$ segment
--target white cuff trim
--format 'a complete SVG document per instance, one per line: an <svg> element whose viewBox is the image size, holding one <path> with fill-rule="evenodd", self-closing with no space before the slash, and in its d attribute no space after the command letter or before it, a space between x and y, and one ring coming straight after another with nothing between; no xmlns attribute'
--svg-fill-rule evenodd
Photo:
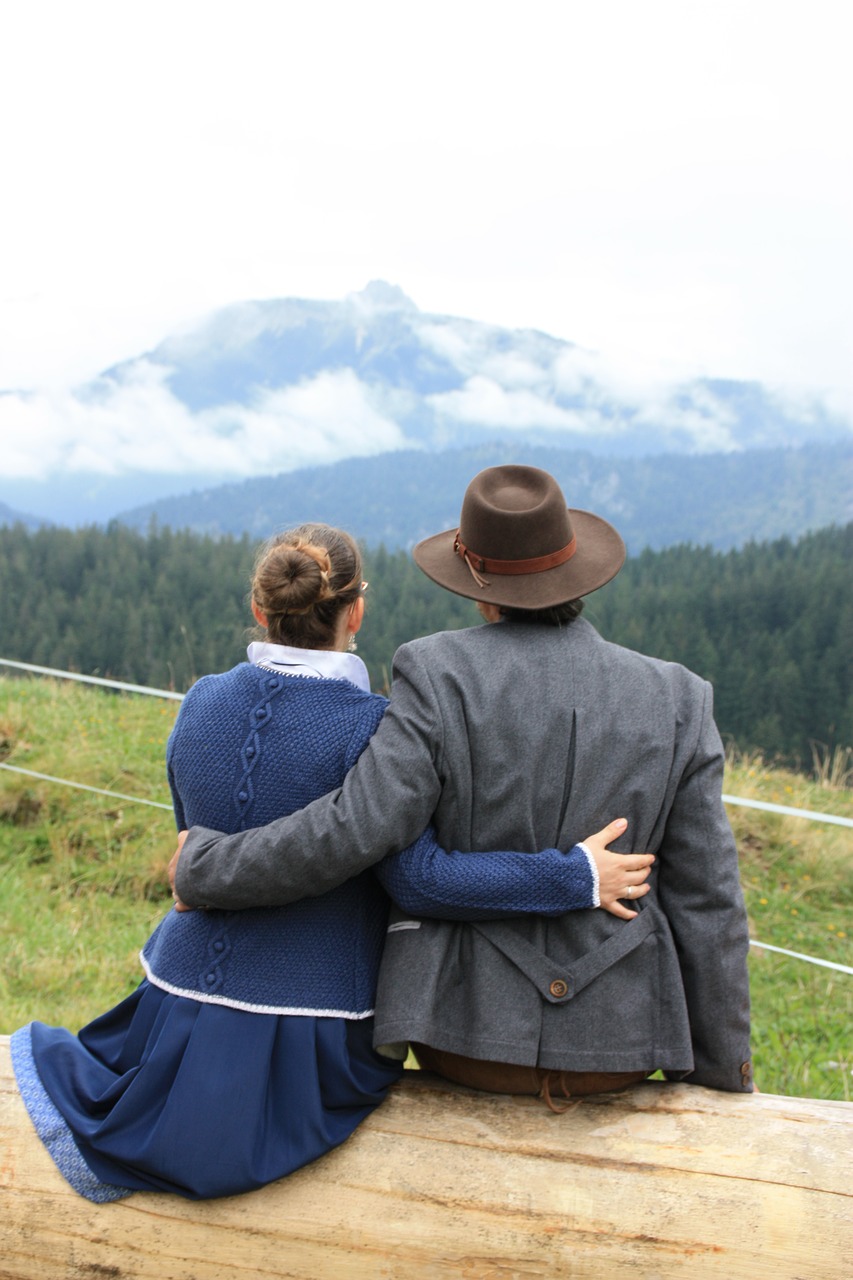
<svg viewBox="0 0 853 1280"><path fill-rule="evenodd" d="M592 896L593 898L592 907L596 908L600 907L600 889L598 869L594 858L590 850L584 842L578 842L577 848L581 849L586 856L590 869L593 883L592 888Z"/></svg>

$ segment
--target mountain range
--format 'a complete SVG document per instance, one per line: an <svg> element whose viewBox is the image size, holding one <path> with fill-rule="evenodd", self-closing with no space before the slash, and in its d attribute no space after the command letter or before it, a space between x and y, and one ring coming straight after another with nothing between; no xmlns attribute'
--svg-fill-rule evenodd
<svg viewBox="0 0 853 1280"><path fill-rule="evenodd" d="M118 517L135 524L150 518L230 532L266 532L282 511L327 511L322 502L351 484L366 491L349 524L364 536L406 545L434 524L433 500L440 492L451 524L475 458L553 459L574 505L609 503L650 546L671 535L647 525L654 505L658 523L693 541L706 538L701 513L717 481L746 505L736 524L746 530L766 527L760 511L751 514L750 475L764 494L774 477L793 497L779 504L775 528L815 503L831 522L851 516L841 495L834 504L809 488L823 484L822 465L828 466L830 491L838 492L843 476L820 450L809 462L815 444L844 451L853 439L850 426L815 399L792 398L755 383L706 378L669 383L626 375L604 357L535 330L515 330L420 310L399 288L376 280L361 292L333 302L290 299L234 304L68 394L40 400L36 393L1 393L0 410L13 404L23 428L14 448L27 448L26 422L53 413L52 453L41 459L40 479L16 479L8 466L0 485L0 522L28 512L30 522L95 523ZM408 493L406 511L390 494ZM715 533L725 521L708 518Z"/></svg>
<svg viewBox="0 0 853 1280"><path fill-rule="evenodd" d="M562 444L601 453L708 452L803 443L841 428L819 404L788 401L757 384L707 378L668 386L624 378L601 357L574 344L534 330L509 330L471 320L421 312L399 287L376 281L342 301L279 300L239 304L215 313L205 324L167 340L147 355L116 367L104 376L113 386L142 381L155 371L170 393L193 414L213 414L220 433L239 435L247 412L293 419L315 429L306 440L289 439L295 462L312 463L333 460L316 453L340 439L350 456L412 446L433 449L475 444L523 432L528 445ZM334 423L325 416L336 398L350 405L350 420Z"/></svg>

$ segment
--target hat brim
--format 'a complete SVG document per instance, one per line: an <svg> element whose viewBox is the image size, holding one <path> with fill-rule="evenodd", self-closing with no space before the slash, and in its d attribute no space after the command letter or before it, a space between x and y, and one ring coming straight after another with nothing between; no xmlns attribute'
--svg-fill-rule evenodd
<svg viewBox="0 0 853 1280"><path fill-rule="evenodd" d="M423 540L413 548L412 554L416 564L432 581L458 595L485 603L525 609L546 608L585 596L599 588L615 577L624 564L626 552L623 540L615 528L602 518L592 513L568 508L577 545L574 555L562 565L537 573L513 575L484 573L485 586L480 586L466 563L454 551L457 529L448 530Z"/></svg>

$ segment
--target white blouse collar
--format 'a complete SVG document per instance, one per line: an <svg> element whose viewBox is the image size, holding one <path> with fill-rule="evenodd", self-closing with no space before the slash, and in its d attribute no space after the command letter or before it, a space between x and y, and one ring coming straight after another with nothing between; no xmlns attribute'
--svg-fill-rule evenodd
<svg viewBox="0 0 853 1280"><path fill-rule="evenodd" d="M345 679L366 692L370 692L370 683L367 669L363 661L355 654L324 650L308 650L267 642L254 641L248 647L247 654L249 663L287 675L314 678Z"/></svg>

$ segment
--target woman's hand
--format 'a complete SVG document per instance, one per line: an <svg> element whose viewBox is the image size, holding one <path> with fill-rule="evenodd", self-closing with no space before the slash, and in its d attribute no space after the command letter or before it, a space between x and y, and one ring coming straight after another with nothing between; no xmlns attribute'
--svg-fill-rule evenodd
<svg viewBox="0 0 853 1280"><path fill-rule="evenodd" d="M184 904L178 897L175 886L177 866L183 846L188 834L188 830L181 830L178 835L178 843L177 848L170 862L168 870L169 877L175 909L180 912L188 911L193 909Z"/></svg>
<svg viewBox="0 0 853 1280"><path fill-rule="evenodd" d="M598 871L600 907L626 920L632 919L639 913L624 906L620 899L636 899L649 892L650 886L646 883L650 868L655 860L652 854L619 854L608 850L606 846L623 834L627 826L627 820L619 818L613 821L601 831L587 838L583 842L590 851Z"/></svg>

